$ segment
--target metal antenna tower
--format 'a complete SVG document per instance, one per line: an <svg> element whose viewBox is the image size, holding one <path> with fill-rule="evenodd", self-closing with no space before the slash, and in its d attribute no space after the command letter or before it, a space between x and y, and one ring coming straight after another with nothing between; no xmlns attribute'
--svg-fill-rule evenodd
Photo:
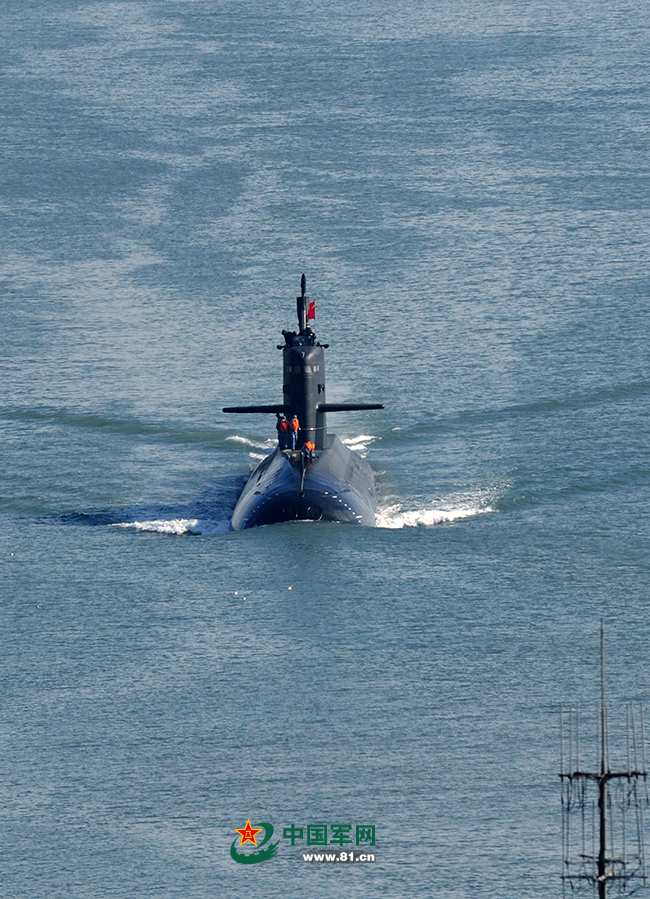
<svg viewBox="0 0 650 899"><path fill-rule="evenodd" d="M591 885L594 895L598 890L598 899L607 899L609 885L620 895L630 895L647 884L644 848L644 809L650 806L648 792L643 707L629 703L626 708L627 771L610 771L608 720L605 690L604 628L601 620L600 635L600 700L597 741L598 771L582 770L580 763L580 709L578 704L560 709L560 772L562 800L563 897L568 883L572 891L581 884Z"/></svg>

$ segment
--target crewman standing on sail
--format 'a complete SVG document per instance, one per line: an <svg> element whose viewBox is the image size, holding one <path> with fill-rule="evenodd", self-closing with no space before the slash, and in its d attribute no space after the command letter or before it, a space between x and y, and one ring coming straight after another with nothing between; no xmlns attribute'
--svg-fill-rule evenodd
<svg viewBox="0 0 650 899"><path fill-rule="evenodd" d="M283 413L276 413L277 420L276 423L276 427L278 434L278 440L279 448L283 450L288 448L288 437L289 425Z"/></svg>
<svg viewBox="0 0 650 899"><path fill-rule="evenodd" d="M296 449L299 427L300 427L298 418L295 414L289 424L290 437L291 439L291 449L294 450Z"/></svg>

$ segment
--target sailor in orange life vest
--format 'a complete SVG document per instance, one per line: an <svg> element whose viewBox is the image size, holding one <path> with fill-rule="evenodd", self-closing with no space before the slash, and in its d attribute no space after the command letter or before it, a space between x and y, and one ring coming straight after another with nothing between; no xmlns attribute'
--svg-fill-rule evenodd
<svg viewBox="0 0 650 899"><path fill-rule="evenodd" d="M297 440L299 428L299 421L296 415L294 415L289 425L290 436L291 440L291 449L294 450L296 449Z"/></svg>
<svg viewBox="0 0 650 899"><path fill-rule="evenodd" d="M289 426L285 416L281 413L276 413L276 427L278 434L279 449L283 450L288 448L288 438Z"/></svg>
<svg viewBox="0 0 650 899"><path fill-rule="evenodd" d="M315 448L315 444L311 441L307 441L303 446L302 451L305 456L310 465L313 461L313 453Z"/></svg>

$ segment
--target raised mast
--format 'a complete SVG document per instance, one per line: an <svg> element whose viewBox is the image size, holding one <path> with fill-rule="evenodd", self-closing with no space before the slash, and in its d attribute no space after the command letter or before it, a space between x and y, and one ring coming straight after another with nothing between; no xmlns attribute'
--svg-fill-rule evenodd
<svg viewBox="0 0 650 899"><path fill-rule="evenodd" d="M299 332L302 336L307 328L307 314L308 310L307 303L309 299L305 294L306 288L306 277L304 272L301 277L301 296L297 297L297 310L299 326Z"/></svg>

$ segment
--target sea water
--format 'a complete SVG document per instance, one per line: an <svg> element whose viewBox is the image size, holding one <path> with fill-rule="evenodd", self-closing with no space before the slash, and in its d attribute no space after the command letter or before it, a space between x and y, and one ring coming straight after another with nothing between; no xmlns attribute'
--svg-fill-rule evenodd
<svg viewBox="0 0 650 899"><path fill-rule="evenodd" d="M585 763L595 763L599 622L604 620L612 754L624 725L623 700L649 701L648 525L650 217L649 24L646 5L632 2L301 2L28 0L0 9L0 562L1 594L0 863L3 895L14 897L381 897L560 896L559 707L583 704ZM293 328L301 272L316 303L318 338L326 343L329 402L384 402L385 411L329 415L329 428L368 459L376 473L380 508L375 529L298 522L232 533L229 518L247 474L274 447L274 417L224 415L222 406L281 401L281 328ZM305 864L308 827L349 827L353 845L357 826L374 828L373 864ZM272 823L278 854L262 864L236 864L229 851L247 821ZM283 833L292 826L305 832L293 844Z"/></svg>

